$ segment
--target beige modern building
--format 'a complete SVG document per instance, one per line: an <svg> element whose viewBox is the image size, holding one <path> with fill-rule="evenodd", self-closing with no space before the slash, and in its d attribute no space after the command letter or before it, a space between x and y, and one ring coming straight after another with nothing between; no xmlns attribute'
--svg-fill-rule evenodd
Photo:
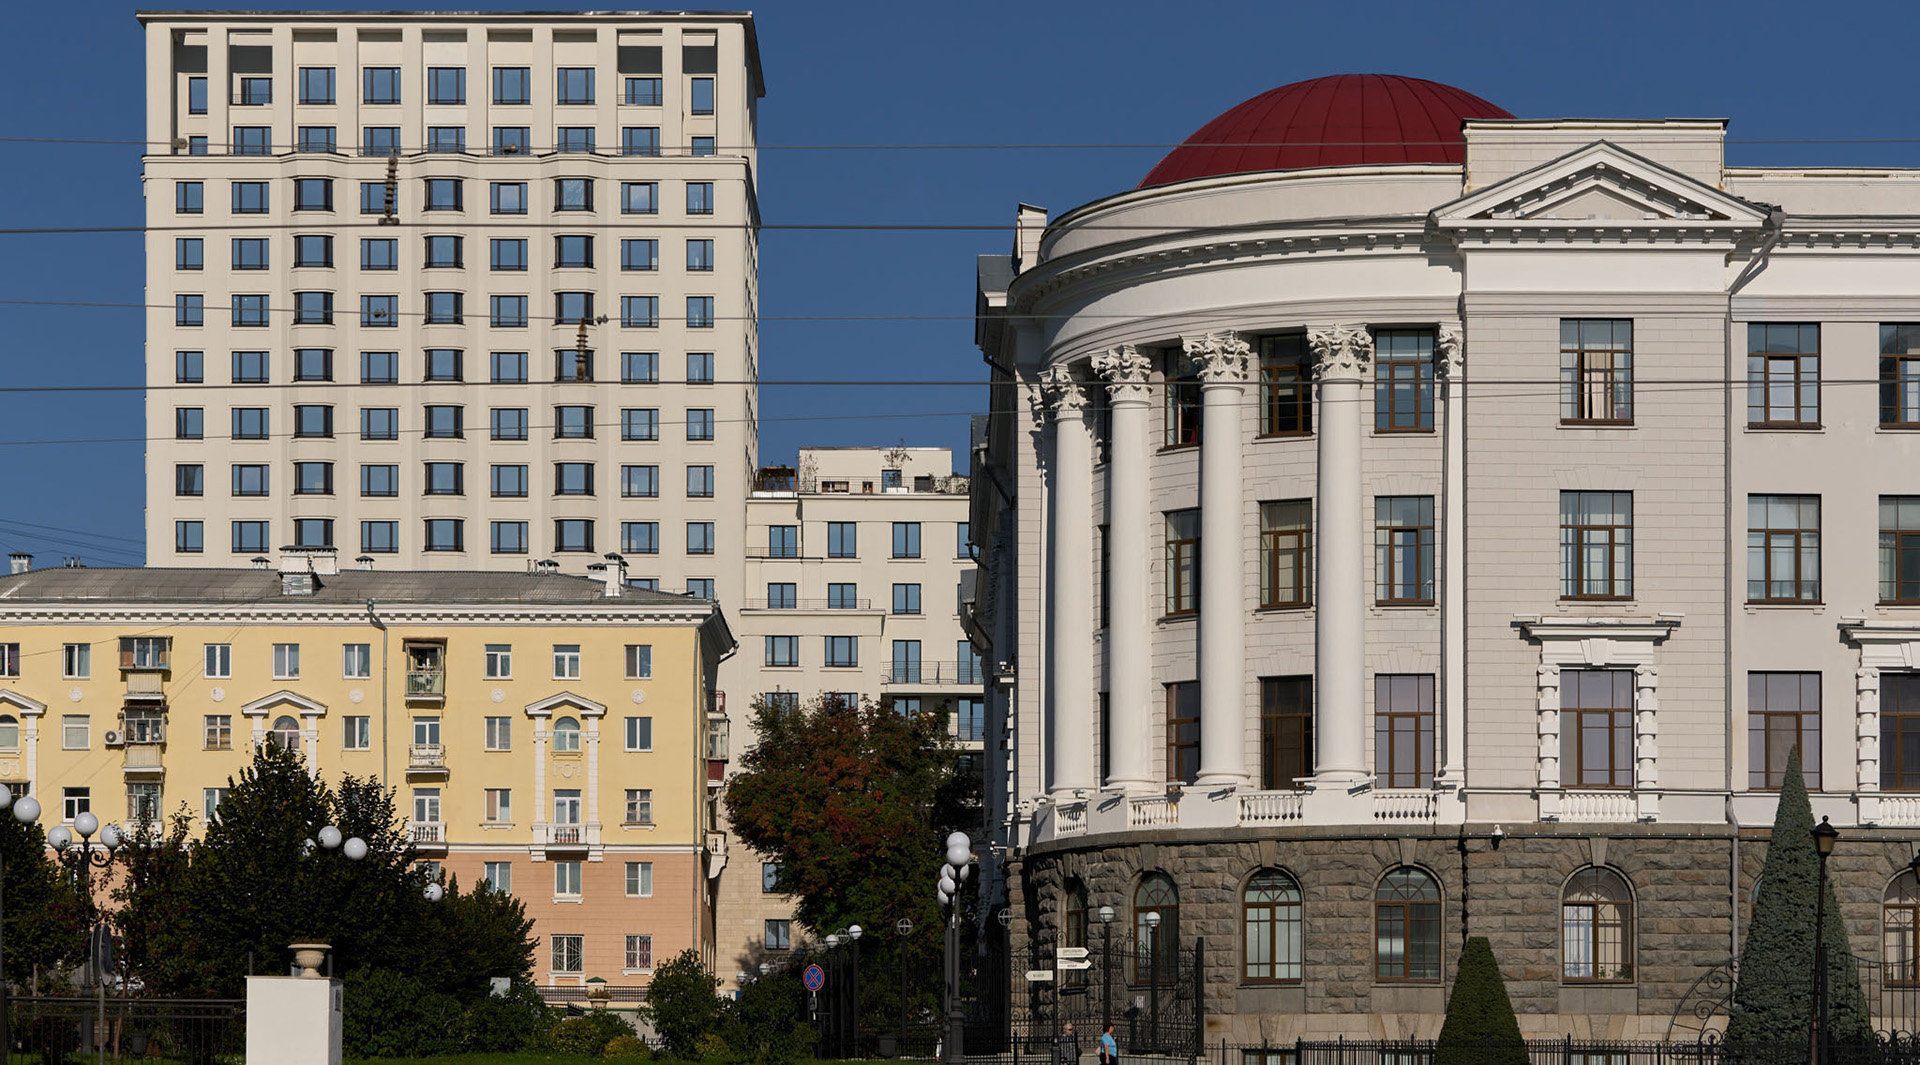
<svg viewBox="0 0 1920 1065"><path fill-rule="evenodd" d="M1920 174L1905 170L1726 166L1723 120L1526 120L1452 87L1356 74L1284 86L1222 114L1132 188L1054 217L1022 207L1011 255L982 257L980 342L996 378L973 478L974 529L988 555L975 624L992 639L988 758L996 862L986 886L1011 908L1014 952L1088 944L1088 914L1112 907L1115 937L1169 959L1206 936L1207 1039L1434 1036L1461 936L1490 936L1529 1034L1691 1039L1725 1004L1701 995L1740 943L1788 752L1804 751L1815 812L1843 830L1834 865L1841 906L1882 1028L1905 1029L1915 969L1913 848L1920 831L1920 439L1920 299ZM1116 976L1115 999L1131 1005L1147 992L1144 964Z"/></svg>
<svg viewBox="0 0 1920 1065"><path fill-rule="evenodd" d="M756 447L756 104L763 91L753 22L747 13L153 13L140 16L147 35L148 409L148 562L168 566L235 565L290 544L412 569L524 568L531 559L558 559L568 571L618 551L642 586L731 598Z"/></svg>
<svg viewBox="0 0 1920 1065"><path fill-rule="evenodd" d="M801 448L796 467L763 467L748 504L745 597L732 615L742 649L729 664L733 744L743 750L754 741L745 729L754 700L796 705L827 693L886 702L903 712L944 712L967 771L978 771L984 728L983 669L961 625L961 597L970 592L974 566L968 524L967 476L954 474L950 448L902 447ZM732 870L721 879L720 972L727 977L729 950L744 969L753 967L768 952L795 941L788 903L772 889L774 869L761 865L755 876Z"/></svg>
<svg viewBox="0 0 1920 1065"><path fill-rule="evenodd" d="M554 998L582 998L592 977L625 989L647 983L656 964L690 947L714 957L715 880L727 862L726 840L712 822L707 749L718 664L736 646L718 607L711 602L626 587L617 568L602 566L592 578L545 572L338 570L331 554L290 552L264 568L32 569L23 555L0 581L0 785L39 797L49 825L84 813L132 827L160 822L185 809L202 831L258 743L299 749L312 771L332 781L344 774L390 782L420 859L437 863L467 890L486 882L523 900L537 936L533 977Z"/></svg>

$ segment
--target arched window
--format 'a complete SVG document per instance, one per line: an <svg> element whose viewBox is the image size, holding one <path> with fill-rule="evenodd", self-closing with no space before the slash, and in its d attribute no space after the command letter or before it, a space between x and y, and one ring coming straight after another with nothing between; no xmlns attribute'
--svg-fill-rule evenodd
<svg viewBox="0 0 1920 1065"><path fill-rule="evenodd" d="M580 725L577 719L569 716L560 718L555 721L553 733L553 749L556 753L577 752L581 749L581 738Z"/></svg>
<svg viewBox="0 0 1920 1065"><path fill-rule="evenodd" d="M1071 948L1085 948L1088 944L1088 900L1087 891L1083 883L1075 880L1068 883L1065 893L1063 912L1062 945ZM1088 978L1088 970L1064 970L1058 976L1064 986L1084 986Z"/></svg>
<svg viewBox="0 0 1920 1065"><path fill-rule="evenodd" d="M1632 980L1633 934L1631 890L1623 877L1608 868L1590 867L1577 872L1564 886L1562 907L1563 977L1568 982Z"/></svg>
<svg viewBox="0 0 1920 1065"><path fill-rule="evenodd" d="M1431 875L1417 868L1402 866L1387 872L1376 889L1376 979L1385 982L1438 982L1441 974L1441 897L1438 885Z"/></svg>
<svg viewBox="0 0 1920 1065"><path fill-rule="evenodd" d="M1291 876L1279 870L1267 869L1257 872L1248 883L1242 895L1243 977L1246 982L1298 982L1302 977L1303 948L1300 887Z"/></svg>
<svg viewBox="0 0 1920 1065"><path fill-rule="evenodd" d="M1154 872L1141 877L1134 894L1134 930L1136 949L1132 976L1135 983L1151 983L1157 970L1159 982L1170 985L1178 966L1178 921L1179 911L1177 887L1166 874ZM1158 915L1151 921L1148 915Z"/></svg>
<svg viewBox="0 0 1920 1065"><path fill-rule="evenodd" d="M1916 944L1916 929L1920 924L1920 887L1913 872L1909 869L1894 879L1885 892L1883 904L1883 956L1886 984L1908 987L1920 985L1920 944Z"/></svg>
<svg viewBox="0 0 1920 1065"><path fill-rule="evenodd" d="M291 716L282 716L276 719L268 736L269 740L286 749L293 750L300 746L299 725L297 719Z"/></svg>
<svg viewBox="0 0 1920 1065"><path fill-rule="evenodd" d="M0 750L14 751L19 749L20 741L20 727L17 719L11 715L0 715Z"/></svg>

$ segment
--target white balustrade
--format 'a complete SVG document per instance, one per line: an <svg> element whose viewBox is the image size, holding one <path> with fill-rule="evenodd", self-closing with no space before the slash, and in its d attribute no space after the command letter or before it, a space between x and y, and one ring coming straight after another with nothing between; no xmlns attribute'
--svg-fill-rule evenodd
<svg viewBox="0 0 1920 1065"><path fill-rule="evenodd" d="M1301 821L1303 814L1304 792L1296 791L1248 792L1240 795L1240 823L1245 824L1266 824Z"/></svg>
<svg viewBox="0 0 1920 1065"><path fill-rule="evenodd" d="M1564 792L1560 820L1564 822L1609 823L1630 823L1638 820L1634 793L1628 790L1595 792Z"/></svg>
<svg viewBox="0 0 1920 1065"><path fill-rule="evenodd" d="M1087 804L1083 802L1062 804L1056 807L1054 819L1054 833L1055 837L1084 834L1087 828Z"/></svg>
<svg viewBox="0 0 1920 1065"><path fill-rule="evenodd" d="M1128 799L1128 826L1134 828L1178 824L1178 801L1165 796L1138 796Z"/></svg>
<svg viewBox="0 0 1920 1065"><path fill-rule="evenodd" d="M1437 801L1433 792L1421 790L1382 790L1373 793L1374 818L1378 821L1405 822L1430 822L1434 820L1437 808Z"/></svg>

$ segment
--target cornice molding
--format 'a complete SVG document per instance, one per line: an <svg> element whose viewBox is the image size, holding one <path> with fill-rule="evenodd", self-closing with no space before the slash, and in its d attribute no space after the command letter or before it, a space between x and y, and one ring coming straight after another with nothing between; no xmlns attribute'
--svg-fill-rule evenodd
<svg viewBox="0 0 1920 1065"><path fill-rule="evenodd" d="M299 605L283 603L218 604L65 603L0 603L0 626L42 623L149 625L192 624L305 624L369 626L366 604ZM639 606L610 601L603 605L516 606L506 603L459 606L391 606L375 601L375 610L382 623L478 625L507 624L562 624L586 626L698 626L712 616L713 607Z"/></svg>

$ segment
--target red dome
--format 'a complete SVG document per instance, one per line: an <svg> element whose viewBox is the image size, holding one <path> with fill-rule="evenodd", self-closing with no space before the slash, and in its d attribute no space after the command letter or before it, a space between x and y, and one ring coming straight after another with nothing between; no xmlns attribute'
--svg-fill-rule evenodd
<svg viewBox="0 0 1920 1065"><path fill-rule="evenodd" d="M1462 90L1432 81L1391 75L1345 74L1307 80L1278 87L1244 102L1218 116L1166 155L1139 184L1145 187L1226 174L1334 166L1412 163L1463 163L1460 123L1467 118L1513 118L1508 111Z"/></svg>

